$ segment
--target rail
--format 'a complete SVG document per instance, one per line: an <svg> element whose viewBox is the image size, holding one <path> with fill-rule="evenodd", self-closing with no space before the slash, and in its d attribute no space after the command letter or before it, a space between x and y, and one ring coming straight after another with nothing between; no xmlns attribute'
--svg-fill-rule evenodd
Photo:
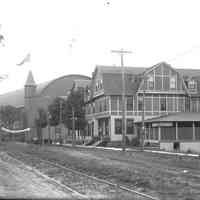
<svg viewBox="0 0 200 200"><path fill-rule="evenodd" d="M97 182L106 184L111 186L122 190L130 193L138 195L147 199L154 200L160 200L156 197L153 197L153 196L140 192L137 191L129 188L125 186L114 183L111 182L100 178L98 178L94 176L88 175L84 173L78 171L72 170L74 169L69 168L57 163L49 161L49 160L39 158L39 157L31 155L31 157L34 157L40 161L44 163L48 163L50 165L64 170L69 171L77 175L83 176L89 179L91 179L97 181ZM21 153L17 152L19 154L23 155L25 157L30 157L30 155L20 152ZM7 152L10 156L14 157L13 152Z"/></svg>

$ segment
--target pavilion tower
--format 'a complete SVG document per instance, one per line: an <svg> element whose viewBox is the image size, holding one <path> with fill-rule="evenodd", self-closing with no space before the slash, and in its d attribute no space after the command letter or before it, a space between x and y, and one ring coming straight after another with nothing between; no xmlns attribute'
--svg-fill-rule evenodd
<svg viewBox="0 0 200 200"><path fill-rule="evenodd" d="M29 71L29 73L26 82L24 86L24 100L25 110L27 122L27 127L31 128L31 134L29 135L29 139L33 139L31 138L35 137L35 125L36 107L35 100L36 88L37 86L34 80L32 72L33 71Z"/></svg>

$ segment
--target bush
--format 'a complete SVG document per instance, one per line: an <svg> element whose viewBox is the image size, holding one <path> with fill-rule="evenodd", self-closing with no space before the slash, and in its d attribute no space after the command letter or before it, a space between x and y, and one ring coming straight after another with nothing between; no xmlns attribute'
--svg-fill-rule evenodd
<svg viewBox="0 0 200 200"><path fill-rule="evenodd" d="M188 149L186 153L189 154L193 153L191 149Z"/></svg>
<svg viewBox="0 0 200 200"><path fill-rule="evenodd" d="M125 143L126 145L130 145L130 141L128 137L126 135L125 139Z"/></svg>
<svg viewBox="0 0 200 200"><path fill-rule="evenodd" d="M140 144L139 138L137 137L136 137L132 139L130 143L132 146L139 146Z"/></svg>

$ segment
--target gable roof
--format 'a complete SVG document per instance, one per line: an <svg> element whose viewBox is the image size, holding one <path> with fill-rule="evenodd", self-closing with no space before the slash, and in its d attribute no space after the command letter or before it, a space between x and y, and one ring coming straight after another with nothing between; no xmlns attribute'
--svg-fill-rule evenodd
<svg viewBox="0 0 200 200"><path fill-rule="evenodd" d="M125 73L132 74L141 74L147 70L152 70L150 69L158 66L162 64L171 66L171 65L165 62L159 62L161 63L157 63L157 64L150 67L130 67L126 66L124 67ZM196 77L200 77L200 69L184 68L177 68L171 67L183 76ZM120 66L111 66L101 65L97 65L96 68L100 71L98 72L105 73L122 73L122 67Z"/></svg>
<svg viewBox="0 0 200 200"><path fill-rule="evenodd" d="M200 77L200 69L188 69L190 68L185 69L179 68L174 69L182 75L182 76L195 77Z"/></svg>
<svg viewBox="0 0 200 200"><path fill-rule="evenodd" d="M121 73L113 74L115 73L104 73L103 76L103 82L104 94L107 95L118 95L121 93L122 89L122 77ZM133 74L125 74L125 94L128 95L132 95L137 89L139 84L137 76Z"/></svg>
<svg viewBox="0 0 200 200"><path fill-rule="evenodd" d="M114 74L118 73L122 73L122 69L123 69L121 66L109 66L101 65L97 65L96 68L100 73L112 73L110 74L116 73ZM146 69L148 68L140 67L131 67L125 66L124 69L124 72L128 74L139 74L145 71L145 69Z"/></svg>
<svg viewBox="0 0 200 200"><path fill-rule="evenodd" d="M103 82L104 94L107 95L117 95L121 94L122 86L122 70L123 68L119 66L113 66L97 65L95 71L94 75L97 73L101 73L103 78ZM137 90L141 81L142 80L140 75L144 74L144 73L149 71L152 69L161 65L166 65L171 67L168 63L162 62L147 68L143 67L124 67L126 91L126 95L130 95L134 94ZM200 81L200 70L196 69L181 69L175 68L171 68L173 69L179 73L183 79L185 76L192 77L197 77ZM93 81L91 81L91 84L93 84Z"/></svg>

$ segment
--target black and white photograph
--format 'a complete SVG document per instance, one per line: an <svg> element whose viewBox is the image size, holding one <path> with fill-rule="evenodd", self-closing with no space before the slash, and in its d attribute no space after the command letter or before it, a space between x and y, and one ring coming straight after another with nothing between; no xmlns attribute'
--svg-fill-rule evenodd
<svg viewBox="0 0 200 200"><path fill-rule="evenodd" d="M196 0L42 0L0 0L0 199L24 199L37 200L41 199L86 200L200 200L200 1Z"/></svg>

